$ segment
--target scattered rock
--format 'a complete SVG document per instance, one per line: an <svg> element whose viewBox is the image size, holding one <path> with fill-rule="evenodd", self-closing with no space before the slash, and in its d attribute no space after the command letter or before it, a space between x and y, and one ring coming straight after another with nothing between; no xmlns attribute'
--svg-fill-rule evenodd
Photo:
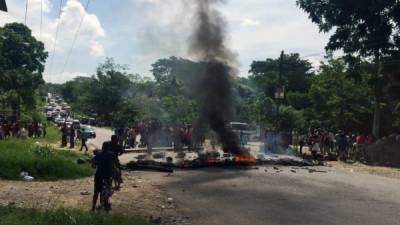
<svg viewBox="0 0 400 225"><path fill-rule="evenodd" d="M84 195L90 195L91 193L87 191L83 191L85 192L82 192L79 194Z"/></svg>
<svg viewBox="0 0 400 225"><path fill-rule="evenodd" d="M170 205L171 204L173 203L173 198L168 198L167 201Z"/></svg>
<svg viewBox="0 0 400 225"><path fill-rule="evenodd" d="M297 171L293 169L289 171L292 171L290 172L297 173Z"/></svg>

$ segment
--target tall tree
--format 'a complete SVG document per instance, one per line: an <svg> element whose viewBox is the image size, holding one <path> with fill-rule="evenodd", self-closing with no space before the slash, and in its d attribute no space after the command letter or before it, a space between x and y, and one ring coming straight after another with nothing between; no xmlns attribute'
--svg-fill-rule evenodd
<svg viewBox="0 0 400 225"><path fill-rule="evenodd" d="M373 80L375 103L373 129L373 134L379 137L382 105L382 81L386 78L382 71L382 59L399 51L400 43L400 33L398 32L400 28L400 2L397 0L354 0L350 1L338 0L297 0L297 4L306 12L308 13L311 20L319 26L320 31L325 32L334 31L326 47L327 50L342 50L351 58L357 57L370 58L375 65L375 70Z"/></svg>
<svg viewBox="0 0 400 225"><path fill-rule="evenodd" d="M318 75L314 77L309 94L312 105L311 108L313 112L310 119L312 125L313 124L327 128L332 128L350 131L358 130L359 131L365 131L365 124L372 119L370 116L373 110L371 104L370 89L367 83L367 79L363 76L361 80L357 80L353 78L349 77L349 73L348 64L342 59L335 59L329 58L328 62L321 65L321 71Z"/></svg>
<svg viewBox="0 0 400 225"><path fill-rule="evenodd" d="M305 93L308 91L310 84L310 79L313 74L311 70L312 66L310 62L306 60L300 58L300 54L294 53L292 54L287 54L283 55L282 69L283 81L285 86L288 91ZM250 72L252 75L250 78L252 79L259 90L265 92L269 97L273 98L278 82L278 76L280 68L280 58L274 59L269 58L264 61L254 61L251 66Z"/></svg>
<svg viewBox="0 0 400 225"><path fill-rule="evenodd" d="M42 74L44 70L44 65L48 54L45 50L43 43L38 41L33 37L30 29L22 24L16 23L7 24L0 29L0 90L10 96L10 100L12 107L14 116L19 118L21 103L28 109L34 109L35 103L34 94L39 85L43 83Z"/></svg>
<svg viewBox="0 0 400 225"><path fill-rule="evenodd" d="M99 117L107 121L111 121L112 120L111 116L113 112L118 110L124 103L125 98L128 96L127 94L131 84L125 67L115 63L113 59L108 58L104 63L99 65L97 69L96 76L94 81L90 86L87 100L88 104L92 107L93 112L97 113Z"/></svg>

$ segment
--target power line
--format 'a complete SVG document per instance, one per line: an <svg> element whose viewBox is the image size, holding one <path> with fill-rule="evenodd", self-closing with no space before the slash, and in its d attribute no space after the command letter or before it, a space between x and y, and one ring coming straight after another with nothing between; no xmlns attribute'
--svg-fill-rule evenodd
<svg viewBox="0 0 400 225"><path fill-rule="evenodd" d="M59 13L58 19L56 27L56 31L54 44L53 46L52 55L50 63L50 74L52 74L54 60L56 47L57 46L57 42L59 30L59 27L61 18L61 14L62 10L63 0L60 0Z"/></svg>
<svg viewBox="0 0 400 225"><path fill-rule="evenodd" d="M74 47L76 43L81 27L86 16L86 14L85 12L82 16L79 24L75 34L74 37L71 47L69 50L67 57L62 69L61 74L65 72L66 67L68 63ZM89 7L90 3L90 0L87 0L87 2L85 6L85 11L87 11Z"/></svg>

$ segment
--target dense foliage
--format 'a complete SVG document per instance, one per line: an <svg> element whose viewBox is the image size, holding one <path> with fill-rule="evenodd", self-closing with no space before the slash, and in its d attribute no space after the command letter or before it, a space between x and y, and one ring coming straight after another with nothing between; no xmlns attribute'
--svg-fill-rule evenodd
<svg viewBox="0 0 400 225"><path fill-rule="evenodd" d="M393 110L391 103L392 99L387 98L387 90L389 87L389 94L395 95L400 92L398 59L400 48L400 2L396 0L374 1L376 0L356 0L352 1L334 0L296 0L299 7L309 14L310 19L319 26L320 31L333 33L326 47L327 50L342 50L346 55L346 59L353 68L351 76L358 77L365 74L361 73L359 68L363 61L371 63L373 72L368 74L369 84L373 90L372 94L374 103L373 134L378 137L380 132L384 131L386 127L381 127L384 123L383 119L386 112Z"/></svg>
<svg viewBox="0 0 400 225"><path fill-rule="evenodd" d="M7 116L13 116L15 120L20 117L21 111L30 111L34 110L37 104L36 92L40 84L43 84L42 74L44 70L45 61L48 55L45 51L43 43L36 40L32 35L31 30L22 24L16 23L12 23L0 28L0 102L2 106L1 110L1 114L7 114ZM10 111L13 113L5 113Z"/></svg>
<svg viewBox="0 0 400 225"><path fill-rule="evenodd" d="M374 89L370 82L373 77L373 65L364 60L356 69L344 58L334 59L329 53L326 62L322 63L318 70L314 70L308 60L302 59L299 54L289 54L283 55L282 68L282 82L285 87L285 97L278 106L274 95L278 82L278 77L280 66L280 58L253 62L250 69L251 76L247 78L235 78L235 93L236 115L235 120L263 128L277 128L281 130L291 130L296 129L304 131L311 127L322 127L327 129L366 132L371 132L374 112ZM203 65L186 59L173 57L166 59L161 59L153 64L153 72L155 80L148 79L135 75L129 74L126 69L109 59L98 68L96 76L86 78L80 77L61 85L47 84L47 90L53 90L59 93L78 110L92 116L111 121L115 125L128 125L141 120L157 119L164 123L183 124L193 123L197 117L197 107L196 98L191 91L193 87L193 80L199 79ZM387 94L385 108L385 117L382 121L382 130L389 133L400 122L398 118L400 107ZM353 76L355 72L361 76Z"/></svg>

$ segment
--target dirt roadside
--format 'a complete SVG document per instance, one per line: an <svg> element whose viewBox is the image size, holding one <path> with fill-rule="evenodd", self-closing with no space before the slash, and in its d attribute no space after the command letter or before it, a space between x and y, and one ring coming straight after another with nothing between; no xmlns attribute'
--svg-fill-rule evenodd
<svg viewBox="0 0 400 225"><path fill-rule="evenodd" d="M332 161L327 163L327 165L336 169L348 172L355 173L359 173L368 174L386 177L389 178L400 179L400 168L395 168L385 167L366 165L361 163L355 162L357 163L346 163L338 161Z"/></svg>
<svg viewBox="0 0 400 225"><path fill-rule="evenodd" d="M63 207L64 208L75 208L85 210L90 210L93 191L93 178L86 178L77 180L50 182L36 182L8 181L0 180L0 205L14 205L18 207L29 208L51 209ZM124 182L121 191L115 193L112 197L112 212L127 215L141 215L154 218L162 218L163 224L180 225L190 224L188 221L177 208L173 199L169 199L169 196L165 194L161 187L133 172L123 172Z"/></svg>

